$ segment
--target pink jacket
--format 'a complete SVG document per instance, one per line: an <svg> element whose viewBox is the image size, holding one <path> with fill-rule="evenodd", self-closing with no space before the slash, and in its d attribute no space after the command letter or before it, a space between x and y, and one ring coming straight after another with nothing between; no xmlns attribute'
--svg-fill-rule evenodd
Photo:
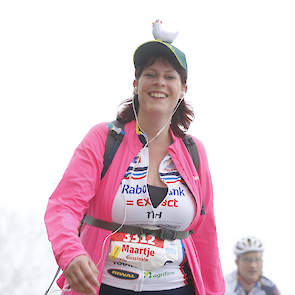
<svg viewBox="0 0 295 295"><path fill-rule="evenodd" d="M60 182L50 198L45 215L45 222L56 260L63 271L75 257L85 254L91 257L95 264L98 262L102 249L103 242L109 231L84 224L82 228L81 237L77 236L80 222L85 212L89 215L107 221L112 221L112 204L121 181L130 163L142 147L136 132L135 120L125 125L125 136L104 178L99 180L103 165L103 157L108 130L106 123L102 123L92 128L77 148ZM196 200L197 206L197 213L192 223L186 230L194 229L194 233L187 238L183 242L190 267L194 280L197 295L224 295L224 283L219 256L213 207L212 184L205 151L203 145L194 137L199 153L199 175L196 171L190 156L182 140L171 133L173 142L168 149L176 167L190 189ZM109 243L109 238L104 248L102 261L98 267L100 282ZM205 215L200 215L202 201L200 197L202 194L205 204ZM59 286L63 287L64 279L63 274L58 281ZM79 294L73 291L66 294Z"/></svg>

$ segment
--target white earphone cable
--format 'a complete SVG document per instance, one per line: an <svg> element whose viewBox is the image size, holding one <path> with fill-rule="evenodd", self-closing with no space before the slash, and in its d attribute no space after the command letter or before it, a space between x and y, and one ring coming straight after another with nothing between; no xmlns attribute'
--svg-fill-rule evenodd
<svg viewBox="0 0 295 295"><path fill-rule="evenodd" d="M124 202L124 216L122 224L113 232L107 235L104 240L102 245L101 254L99 259L96 265L98 269L98 267L102 260L105 246L106 242L109 238L120 230L124 225L127 217L126 202ZM183 99L185 99L183 95L179 100L174 110L168 119L166 123L162 126L151 140L148 140L147 136L143 133L147 141L144 147L144 148L158 137L163 131L171 121L171 119L175 113ZM59 292L70 292L71 290L70 286L67 284L61 289L57 290L53 290L49 293L52 294ZM135 108L134 102L134 98L133 96L132 102L132 106L134 114L138 127L142 130L144 130L140 127L137 114ZM130 173L129 178L133 175ZM134 165L132 170L133 172L134 170ZM125 201L125 197L124 195L124 199Z"/></svg>
<svg viewBox="0 0 295 295"><path fill-rule="evenodd" d="M139 123L138 117L135 109L134 100L135 95L132 100L132 104L133 110L137 125L138 125L139 129L141 129L142 130L147 142L144 147L144 148L158 137L161 133L167 126L171 121L171 119L175 113L183 99L184 99L184 95L178 100L178 102L172 113L165 124L161 127L154 137L153 136L151 140L148 139L143 130L140 126ZM182 93L184 94L184 92Z"/></svg>

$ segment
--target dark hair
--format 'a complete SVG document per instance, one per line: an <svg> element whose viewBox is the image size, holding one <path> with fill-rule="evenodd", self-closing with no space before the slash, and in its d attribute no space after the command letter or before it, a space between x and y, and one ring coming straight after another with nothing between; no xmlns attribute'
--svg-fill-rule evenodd
<svg viewBox="0 0 295 295"><path fill-rule="evenodd" d="M171 128L174 134L179 137L184 137L186 132L194 118L194 114L193 110L189 104L182 100L172 118L171 123ZM155 61L159 59L163 59L171 64L173 67L179 74L181 78L181 81L185 86L187 77L185 69L172 57L169 55L148 55L142 63L142 64L137 67L135 71L135 75L136 79L139 79L144 69L148 66L152 65ZM136 113L138 113L139 106L138 95L134 95L134 97L124 100L121 105L121 109L117 115L117 120L126 123L131 121L135 119L133 110L132 101L134 98L134 105Z"/></svg>

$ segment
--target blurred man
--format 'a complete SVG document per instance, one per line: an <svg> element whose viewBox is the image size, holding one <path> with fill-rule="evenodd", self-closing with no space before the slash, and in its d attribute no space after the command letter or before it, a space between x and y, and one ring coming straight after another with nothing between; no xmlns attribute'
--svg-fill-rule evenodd
<svg viewBox="0 0 295 295"><path fill-rule="evenodd" d="M225 295L278 295L280 294L277 288L274 283L267 278L262 275L263 265L263 259L262 255L264 250L263 246L260 240L259 240L254 237L246 237L237 242L234 248L234 252L236 256L236 260L237 270L225 277L226 287L226 291Z"/></svg>

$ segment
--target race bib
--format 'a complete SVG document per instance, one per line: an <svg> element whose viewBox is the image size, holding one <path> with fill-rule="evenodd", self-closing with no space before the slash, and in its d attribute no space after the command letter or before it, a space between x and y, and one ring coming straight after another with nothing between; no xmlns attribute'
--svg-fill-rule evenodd
<svg viewBox="0 0 295 295"><path fill-rule="evenodd" d="M140 269L149 271L157 269L163 267L167 263L172 263L178 260L178 253L177 240L170 241L166 240L160 240L153 236L143 234L142 235L123 233L118 232L111 236L111 241L109 257L114 260L118 260L125 263L129 264L135 267Z"/></svg>

